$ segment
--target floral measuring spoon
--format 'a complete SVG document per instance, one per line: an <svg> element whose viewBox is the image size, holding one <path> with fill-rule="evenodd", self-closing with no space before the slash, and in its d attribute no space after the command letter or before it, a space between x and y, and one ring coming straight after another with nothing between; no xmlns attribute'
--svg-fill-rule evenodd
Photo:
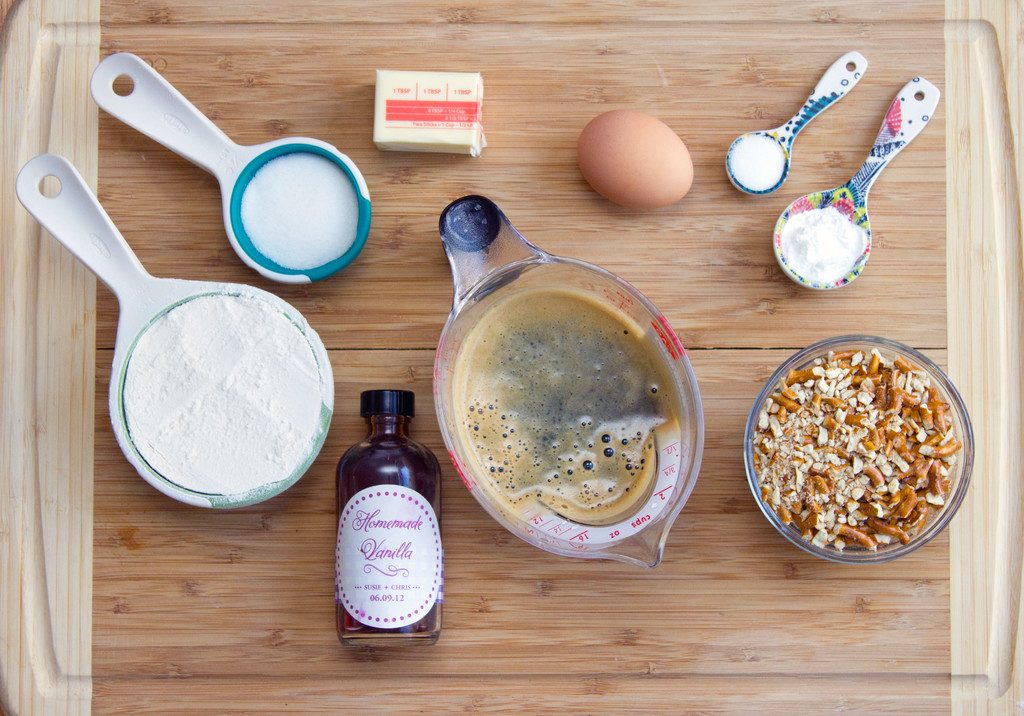
<svg viewBox="0 0 1024 716"><path fill-rule="evenodd" d="M868 66L866 58L859 52L851 51L838 58L823 75L800 110L783 125L769 130L745 133L733 141L726 156L727 175L736 188L748 194L761 195L774 192L786 181L790 167L793 144L798 134L811 120L844 96L859 82Z"/></svg>
<svg viewBox="0 0 1024 716"><path fill-rule="evenodd" d="M923 77L915 77L900 90L887 110L880 130L865 162L849 181L838 187L801 196L793 202L782 212L775 226L773 241L775 256L784 273L797 284L814 289L828 290L842 287L857 278L863 271L871 250L871 229L867 205L868 193L881 172L902 149L921 133L933 116L941 96L939 89ZM787 259L782 247L782 236L787 223L791 217L808 211L823 210L832 207L864 233L864 249L851 268L842 276L832 281L822 282L812 281L797 273Z"/></svg>

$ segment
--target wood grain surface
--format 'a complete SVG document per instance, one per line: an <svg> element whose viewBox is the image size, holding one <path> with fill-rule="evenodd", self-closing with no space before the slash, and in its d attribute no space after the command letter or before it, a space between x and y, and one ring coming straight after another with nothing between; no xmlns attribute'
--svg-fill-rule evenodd
<svg viewBox="0 0 1024 716"><path fill-rule="evenodd" d="M96 180L97 110L89 99L85 79L99 58L99 0L26 0L14 7L1 6L3 58L0 62L0 119L3 128L0 180L0 380L0 711L8 707L12 713L87 713L90 707L92 586L93 412L95 349L95 282L90 272L47 236L17 203L13 180L24 162L43 151L59 152L74 161L91 186Z"/></svg>
<svg viewBox="0 0 1024 716"><path fill-rule="evenodd" d="M553 13L511 21L498 3L437 22L409 22L407 12L430 14L426 6L405 6L353 25L285 22L266 5L247 18L225 13L214 28L209 6L180 4L154 24L143 6L122 7L103 35L103 52L128 49L146 58L239 142L252 143L291 134L321 137L341 147L363 168L374 204L374 223L367 249L355 264L333 280L298 288L267 284L237 261L224 239L216 182L202 172L109 117L100 118L101 198L141 259L154 274L253 282L290 300L307 315L331 351L337 386L336 419L320 459L297 487L270 503L227 515L174 506L133 477L105 428L98 430L94 620L96 710L135 710L164 703L155 691L138 692L139 681L199 679L213 705L218 683L267 679L282 691L336 681L337 693L308 702L323 708L372 707L371 695L384 688L384 707L420 708L422 694L397 683L437 678L453 687L448 709L517 704L589 704L611 709L632 692L666 708L703 679L726 692L731 679L789 680L813 668L829 695L823 705L863 704L864 680L884 673L892 688L880 696L903 709L923 711L949 703L948 554L944 539L901 563L856 573L797 554L759 517L743 475L739 438L753 395L787 351L828 335L857 330L880 332L925 348L945 347L944 112L880 181L871 203L879 248L864 279L838 294L808 294L791 285L775 267L768 238L777 213L799 193L842 183L859 166L894 92L917 73L943 86L942 25L922 15L898 28L914 55L887 39L881 25L808 22L774 26L770 41L757 23L674 17L635 19L618 7L587 16ZM356 403L360 389L386 384L415 388L421 400L416 433L443 455L430 400L432 350L451 302L450 277L436 233L437 215L450 199L470 192L493 196L529 238L552 252L593 260L635 283L665 311L691 350L703 393L709 426L702 479L669 540L665 562L655 571L558 559L527 546L489 519L446 466L443 526L447 549L445 629L437 648L392 654L342 652L332 628L333 464L363 430ZM647 213L616 209L587 190L574 163L578 130L596 113L621 106L642 106L675 128L691 148L697 177L692 193L676 207ZM480 159L379 152L371 144L372 78L375 67L478 69L486 78L485 123L490 145ZM738 133L783 122L838 53L854 46L872 62L858 90L812 125L798 143L794 174L783 192L760 201L741 196L725 181L723 151ZM98 317L98 391L102 395L117 306L103 294ZM787 706L781 691L761 696L764 705ZM569 683L585 684L575 699L559 693ZM887 640L910 648L879 651ZM928 692L910 688L920 678Z"/></svg>
<svg viewBox="0 0 1024 716"><path fill-rule="evenodd" d="M330 351L337 384L336 418L324 450L310 472L286 494L263 505L229 513L201 511L167 502L133 474L106 430L97 433L93 668L97 684L96 707L117 704L127 712L161 702L155 693L132 697L140 681L163 679L169 696L194 678L290 681L295 689L326 680L336 685L332 708L371 707L371 687L386 673L393 693L381 706L423 707L421 692L399 688L400 680L438 676L462 693L446 707L461 708L488 693L462 691L466 682L492 679L508 704L520 690L537 704L562 695L538 688L536 677L553 687L573 681L665 680L665 703L692 678L791 678L812 670L828 685L830 704L859 703L865 678L886 674L894 689L880 695L910 712L948 700L948 560L945 538L897 563L862 569L826 564L792 548L760 517L743 475L741 437L751 398L787 351L691 351L705 401L708 430L702 478L670 536L663 564L651 572L620 564L568 560L538 551L504 530L477 505L447 463L444 468L442 528L446 546L445 629L436 647L386 652L342 650L333 628L334 466L343 449L363 436L364 424L358 416L358 391L377 385L401 385L417 391L419 407L413 435L443 455L430 398L432 351L334 351ZM909 688L919 677L929 683L926 694ZM100 369L97 389L105 390L107 373ZM98 400L97 424L106 417Z"/></svg>
<svg viewBox="0 0 1024 716"><path fill-rule="evenodd" d="M412 0L373 6L342 0L212 3L201 0L109 0L102 5L55 0L0 1L4 17L2 222L11 237L0 244L3 439L0 457L0 713L85 712L119 713L493 710L719 712L850 711L1012 713L1024 696L1020 651L1021 513L1021 200L1021 1L1005 0L882 0L571 2L475 0L448 5ZM450 280L436 232L437 214L449 200L471 191L491 195L529 238L550 251L596 262L634 282L664 310L688 347L703 392L708 428L702 476L668 543L665 562L654 571L556 558L522 543L487 517L444 462L445 628L438 646L395 653L341 650L333 631L333 463L364 430L356 410L359 390L388 384L418 391L417 437L443 453L430 399L431 352L450 304ZM190 509L162 497L135 476L113 442L105 400L118 306L93 280L13 205L13 176L27 157L46 148L66 153L90 177L98 164L99 196L143 262L156 275L249 282L279 293L305 313L329 348L338 387L335 420L320 459L293 490L263 505L224 514ZM971 495L948 534L895 565L858 568L819 563L786 544L759 515L742 475L741 424L762 381L794 347L849 330L875 332L910 343L949 366L973 413L979 451ZM267 283L242 265L225 241L215 180L106 115L97 118L84 86L100 46L141 54L240 143L304 134L333 142L360 164L374 203L374 227L360 260L336 278L304 288ZM777 212L800 193L841 183L860 164L893 93L913 74L923 74L946 92L936 120L879 180L870 202L877 249L862 279L835 294L808 294L789 284L773 263L768 237ZM595 113L630 105L665 119L689 145L697 171L693 192L678 206L646 214L614 208L591 193L575 170L574 137ZM479 69L487 86L484 116L490 145L480 159L378 152L371 143L373 69ZM856 47L872 62L864 82L799 137L791 180L773 197L751 200L728 187L721 162L734 135L785 121L835 55Z"/></svg>
<svg viewBox="0 0 1024 716"><path fill-rule="evenodd" d="M951 240L947 273L950 371L973 410L977 446L974 482L968 499L951 526L951 636L954 710L961 714L1019 713L1024 703L1024 669L1021 665L1024 631L1020 630L1024 533L1024 459L1019 446L1024 445L1024 364L1020 361L1024 338L1024 211L1020 180L1024 173L1024 86L1022 82L1024 2L984 3L973 0L950 0L947 4L947 91L960 100L951 106L947 128L948 223ZM957 187L971 187L968 202L958 195ZM977 107L1003 108L980 116ZM984 346L984 350L963 350L963 346Z"/></svg>

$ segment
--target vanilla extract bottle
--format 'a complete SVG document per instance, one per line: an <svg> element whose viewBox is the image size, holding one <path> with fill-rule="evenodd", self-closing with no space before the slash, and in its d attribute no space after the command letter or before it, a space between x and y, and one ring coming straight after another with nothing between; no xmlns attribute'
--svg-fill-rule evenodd
<svg viewBox="0 0 1024 716"><path fill-rule="evenodd" d="M440 469L434 454L409 436L409 424L414 415L414 393L403 390L370 390L361 394L361 413L370 427L368 437L344 453L337 467L336 626L342 645L386 645L436 642L440 632L443 595L443 555L440 531Z"/></svg>

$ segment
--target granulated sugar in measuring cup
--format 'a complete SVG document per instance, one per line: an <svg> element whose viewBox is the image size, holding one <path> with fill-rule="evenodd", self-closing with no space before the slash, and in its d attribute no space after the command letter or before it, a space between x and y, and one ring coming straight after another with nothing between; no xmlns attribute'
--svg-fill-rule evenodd
<svg viewBox="0 0 1024 716"><path fill-rule="evenodd" d="M614 559L648 567L659 564L668 532L697 480L703 441L703 416L696 380L677 336L657 309L629 284L592 264L546 254L521 236L492 201L471 195L453 203L441 214L441 237L453 271L456 299L440 340L435 365L435 401L443 436L458 472L481 505L506 528L535 546L565 556Z"/></svg>
<svg viewBox="0 0 1024 716"><path fill-rule="evenodd" d="M95 69L91 82L92 98L108 113L213 174L220 182L225 226L230 243L243 262L269 279L286 283L303 283L323 279L345 268L361 252L369 232L371 209L366 183L354 162L330 144L307 137L291 137L251 146L237 145L142 59L130 53L118 53L105 58ZM131 80L131 89L124 96L115 90L115 80Z"/></svg>
<svg viewBox="0 0 1024 716"><path fill-rule="evenodd" d="M127 458L147 482L174 499L196 506L227 508L259 503L287 489L303 475L324 443L333 410L333 376L323 343L297 310L270 293L244 285L154 278L147 273L72 165L65 158L42 154L26 164L17 178L18 198L45 228L111 288L119 300L120 315L109 389L109 409L116 439ZM59 181L60 189L53 197L43 192L43 180Z"/></svg>

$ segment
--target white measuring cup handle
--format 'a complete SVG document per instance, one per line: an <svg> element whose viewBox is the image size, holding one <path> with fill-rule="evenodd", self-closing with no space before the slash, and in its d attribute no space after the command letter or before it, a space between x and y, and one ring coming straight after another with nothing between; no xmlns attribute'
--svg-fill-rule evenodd
<svg viewBox="0 0 1024 716"><path fill-rule="evenodd" d="M51 154L44 154L31 159L21 170L16 181L16 192L21 203L52 236L70 251L113 290L121 304L126 298L142 291L144 284L153 279L146 271L76 169L66 158ZM41 184L46 177L55 177L60 183L59 193L50 198L41 191Z"/></svg>
<svg viewBox="0 0 1024 716"><path fill-rule="evenodd" d="M91 79L91 93L97 104L111 115L220 178L237 169L239 147L212 122L157 72L138 56L130 53L118 53L106 57L96 68ZM130 93L123 96L114 91L114 80L126 75L133 83Z"/></svg>
<svg viewBox="0 0 1024 716"><path fill-rule="evenodd" d="M799 132L815 117L847 94L861 80L868 66L868 61L860 52L852 51L841 56L827 69L802 107L788 122L777 130L779 139L788 149Z"/></svg>
<svg viewBox="0 0 1024 716"><path fill-rule="evenodd" d="M871 187L881 172L927 125L933 116L942 95L937 87L922 77L916 77L903 87L890 104L872 148L863 165L849 182L857 198L861 203L865 202Z"/></svg>

